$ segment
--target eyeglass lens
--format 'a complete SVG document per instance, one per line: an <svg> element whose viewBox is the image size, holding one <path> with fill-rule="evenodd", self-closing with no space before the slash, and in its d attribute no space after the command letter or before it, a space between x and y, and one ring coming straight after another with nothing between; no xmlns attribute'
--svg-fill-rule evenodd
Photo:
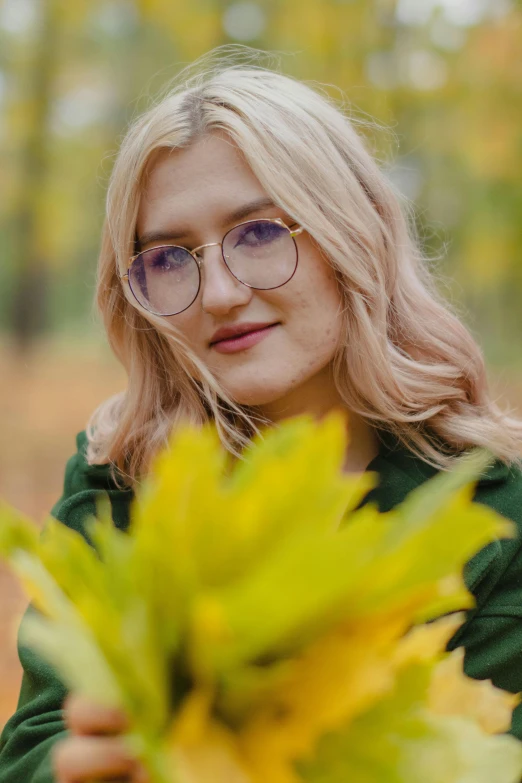
<svg viewBox="0 0 522 783"><path fill-rule="evenodd" d="M224 237L222 248L223 259L232 275L243 284L256 289L266 290L283 286L293 275L297 265L297 248L288 228L269 219L243 223L230 230ZM188 308L198 296L200 285L200 269L194 257L185 249L175 246L161 246L143 252L135 259L129 270L129 283L134 296L144 308L158 315L174 315Z"/></svg>

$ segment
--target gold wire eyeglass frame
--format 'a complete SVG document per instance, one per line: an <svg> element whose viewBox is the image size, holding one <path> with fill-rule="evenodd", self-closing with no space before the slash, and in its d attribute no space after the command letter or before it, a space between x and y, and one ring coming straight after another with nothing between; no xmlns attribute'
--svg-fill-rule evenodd
<svg viewBox="0 0 522 783"><path fill-rule="evenodd" d="M203 258L197 252L208 247L217 246L221 247L223 260L230 273L244 285L251 288L256 288L238 279L228 266L223 250L223 245L229 233L242 226L254 223L264 222L275 223L287 229L292 240L299 235L304 231L304 227L294 223L295 227L288 227L281 218L259 218L245 221L235 225L227 231L220 242L209 243L203 244L191 250L185 247L173 244L158 245L141 251L130 258L127 267L127 271L124 275L119 275L120 280L126 280L135 299L137 299L129 283L129 272L133 263L144 253L163 248L178 248L187 252L193 257L201 273L203 268L202 264ZM297 267L298 253L296 259L296 265L294 271L289 279L294 275ZM137 300L140 306L144 307L141 301ZM288 281L273 288L281 287Z"/></svg>

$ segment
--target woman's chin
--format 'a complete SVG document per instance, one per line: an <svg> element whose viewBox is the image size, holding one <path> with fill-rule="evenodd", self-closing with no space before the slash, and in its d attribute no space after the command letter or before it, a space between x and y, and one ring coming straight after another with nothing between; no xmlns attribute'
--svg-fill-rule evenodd
<svg viewBox="0 0 522 783"><path fill-rule="evenodd" d="M238 387L225 388L230 397L236 404L253 407L260 407L273 404L282 398L287 390L279 387L273 388L267 385L236 388Z"/></svg>

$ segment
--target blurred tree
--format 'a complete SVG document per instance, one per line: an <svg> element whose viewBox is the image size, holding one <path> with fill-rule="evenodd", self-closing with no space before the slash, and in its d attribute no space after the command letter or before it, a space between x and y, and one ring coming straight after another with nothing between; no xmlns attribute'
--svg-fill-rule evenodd
<svg viewBox="0 0 522 783"><path fill-rule="evenodd" d="M44 325L84 329L91 299L106 183L112 155L123 130L181 67L222 42L240 42L278 53L284 71L323 85L336 100L345 91L345 109L358 121L396 189L416 204L415 217L419 234L431 256L446 256L440 268L459 299L470 305L480 331L494 354L509 334L514 354L522 347L522 330L517 305L522 292L522 266L519 259L522 242L522 133L519 119L522 101L522 6L520 0L287 0L103 0L3 0L3 6L20 16L24 7L41 9L39 32L31 42L11 22L2 30L2 5L0 0L0 33L9 45L0 40L0 101L2 68L19 89L4 92L6 122L0 152L2 173L12 196L0 219L11 223L11 242L2 242L0 273L0 311L9 309L9 327L25 346ZM392 133L363 125L370 118L393 129Z"/></svg>
<svg viewBox="0 0 522 783"><path fill-rule="evenodd" d="M41 13L35 33L31 56L27 65L25 101L21 131L21 144L18 182L13 219L13 277L11 310L12 328L18 350L25 351L33 339L45 327L48 274L39 239L39 219L48 166L47 145L49 110L55 73L60 20L58 0L46 0L41 7Z"/></svg>

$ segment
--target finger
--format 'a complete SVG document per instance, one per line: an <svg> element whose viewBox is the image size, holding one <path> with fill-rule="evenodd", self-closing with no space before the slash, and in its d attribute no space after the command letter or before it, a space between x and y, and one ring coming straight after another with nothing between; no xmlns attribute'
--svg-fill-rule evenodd
<svg viewBox="0 0 522 783"><path fill-rule="evenodd" d="M120 709L105 707L78 696L69 696L64 703L64 719L67 726L73 733L94 735L101 734L115 734L124 731L128 726L127 718Z"/></svg>
<svg viewBox="0 0 522 783"><path fill-rule="evenodd" d="M115 778L111 778L110 781L108 779L102 783L151 783L151 779L144 767L138 764L131 775L131 777ZM89 780L88 783L92 783Z"/></svg>
<svg viewBox="0 0 522 783"><path fill-rule="evenodd" d="M138 762L134 771L131 779L131 783L151 783L150 777L144 767Z"/></svg>
<svg viewBox="0 0 522 783"><path fill-rule="evenodd" d="M134 778L130 777L126 775L127 776L121 777L122 776L107 778L106 776L102 779L97 778L95 779L91 778L81 782L84 783L134 783ZM56 783L62 783L59 779ZM70 783L70 781L64 781L64 783ZM74 783L78 783L75 780Z"/></svg>
<svg viewBox="0 0 522 783"><path fill-rule="evenodd" d="M108 780L120 777L128 779L136 767L136 762L122 742L116 738L92 737L77 737L73 736L56 743L52 751L52 757L53 769L57 778L57 783L82 783L92 780Z"/></svg>
<svg viewBox="0 0 522 783"><path fill-rule="evenodd" d="M111 778L104 777L103 780L98 779L94 780L95 779L90 779L83 783L134 783L134 778L130 777L126 775L127 776L121 777L122 776L114 777L109 777Z"/></svg>

